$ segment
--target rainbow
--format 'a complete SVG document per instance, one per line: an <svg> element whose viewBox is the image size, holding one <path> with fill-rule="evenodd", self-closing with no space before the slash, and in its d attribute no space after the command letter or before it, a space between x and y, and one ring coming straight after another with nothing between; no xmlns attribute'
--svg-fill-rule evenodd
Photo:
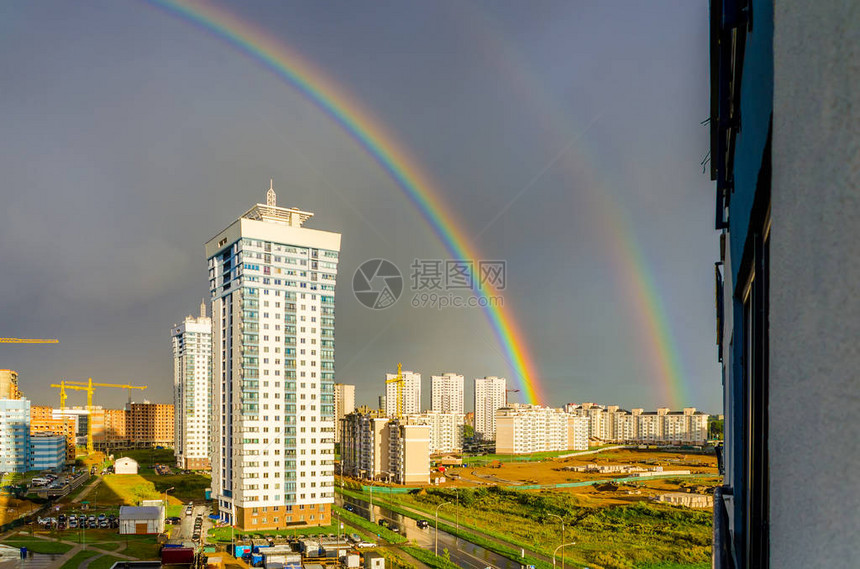
<svg viewBox="0 0 860 569"><path fill-rule="evenodd" d="M394 181L427 223L453 259L481 259L469 242L456 220L442 202L441 193L428 175L406 151L404 146L345 90L299 54L274 38L261 29L241 20L233 14L213 5L181 0L149 0L150 4L157 6L216 35L261 63L314 103L359 144ZM487 285L478 283L474 291L519 388L524 402L538 403L544 400L535 364L529 352L524 334L517 324L510 308L491 301L489 297L498 293Z"/></svg>
<svg viewBox="0 0 860 569"><path fill-rule="evenodd" d="M598 224L600 237L597 241L607 247L616 281L624 287L624 297L636 322L642 360L647 361L662 404L677 409L691 403L677 341L667 316L668 312L658 286L658 280L638 240L628 213L620 204L608 179L611 168L596 168L601 162L589 145L576 148L581 158L577 163L588 167L587 174L591 179L583 186L588 189L589 206L595 217L602 222ZM521 53L514 49L505 32L492 14L471 3L458 3L456 16L450 19L461 26L464 33L475 39L489 61L511 79L509 83L525 102L539 113L536 119L546 132L554 133L559 145L571 138L571 133L583 133L589 128L576 123L562 105L545 90L536 88L544 83L534 72Z"/></svg>

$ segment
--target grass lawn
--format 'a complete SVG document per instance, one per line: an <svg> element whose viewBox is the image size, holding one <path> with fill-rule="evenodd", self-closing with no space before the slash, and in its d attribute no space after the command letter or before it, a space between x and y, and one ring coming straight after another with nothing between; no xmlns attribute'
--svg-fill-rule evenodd
<svg viewBox="0 0 860 569"><path fill-rule="evenodd" d="M59 532L62 540L78 543L84 542L88 545L102 549L116 551L127 542L128 546L120 551L124 554L141 559L154 559L158 557L158 548L155 535L120 535L116 529L99 529L97 530L86 530L85 536L78 530Z"/></svg>
<svg viewBox="0 0 860 569"><path fill-rule="evenodd" d="M166 506L165 511L165 517L182 517L183 513L184 506L180 504L170 505Z"/></svg>
<svg viewBox="0 0 860 569"><path fill-rule="evenodd" d="M124 561L124 559L108 555L104 555L92 561L89 565L89 569L109 569L113 564L117 562Z"/></svg>
<svg viewBox="0 0 860 569"><path fill-rule="evenodd" d="M37 538L21 537L16 536L4 541L3 544L13 547L26 547L35 553L54 554L63 554L72 549L71 545Z"/></svg>
<svg viewBox="0 0 860 569"><path fill-rule="evenodd" d="M78 552L71 558L64 563L59 569L77 569L81 562L85 561L85 560L97 555L101 555L99 553L91 550L83 550Z"/></svg>
<svg viewBox="0 0 860 569"><path fill-rule="evenodd" d="M405 537L386 528L363 518L353 513L347 511L337 506L333 506L333 512L338 514L342 520L351 525L357 527L364 529L382 538L391 543L398 544L406 541Z"/></svg>
<svg viewBox="0 0 860 569"><path fill-rule="evenodd" d="M175 468L175 457L172 449L139 449L117 451L114 458L131 457L139 463L139 473L135 475L105 475L102 487L98 489L99 494L98 502L134 505L142 499L163 499L165 491L172 488L167 496L168 502L175 505L192 501L199 504L205 503L205 490L211 487L211 479L207 474L196 473L185 475ZM155 474L153 464L163 464L171 467L174 474L164 475ZM177 513L168 513L167 515L181 515ZM105 497L101 497L103 492Z"/></svg>
<svg viewBox="0 0 860 569"><path fill-rule="evenodd" d="M438 557L431 551L422 548L411 546L401 547L406 552L427 565L435 569L457 569L457 565L451 561L442 554Z"/></svg>
<svg viewBox="0 0 860 569"><path fill-rule="evenodd" d="M130 539L126 548L121 550L121 553L144 560L155 559L159 559L159 547L155 540L155 536L146 536L148 540L138 540ZM130 538L145 536L128 536Z"/></svg>
<svg viewBox="0 0 860 569"><path fill-rule="evenodd" d="M556 518L551 518L550 514L562 516L566 522L566 537L575 536L578 545L567 550L568 559L583 565L593 564L609 569L671 569L706 564L710 557L711 529L711 513L643 502L630 505L605 507L583 506L575 495L556 491L522 491L494 487L460 490L460 527L472 528L516 546L522 546L552 556L552 545L561 543L561 532ZM457 500L454 491L449 489L427 489L415 494L374 497L382 504L388 504L394 509L400 504L426 511L429 517L437 503ZM454 520L454 512L447 508L439 512L449 526Z"/></svg>
<svg viewBox="0 0 860 569"><path fill-rule="evenodd" d="M237 539L241 536L250 534L268 536L283 536L329 534L337 534L338 530L336 524L325 526L314 526L310 527L276 530L258 530L251 532L242 532L236 531L234 535ZM226 527L213 528L208 531L208 541L216 541L222 543L231 543L231 527L225 526Z"/></svg>

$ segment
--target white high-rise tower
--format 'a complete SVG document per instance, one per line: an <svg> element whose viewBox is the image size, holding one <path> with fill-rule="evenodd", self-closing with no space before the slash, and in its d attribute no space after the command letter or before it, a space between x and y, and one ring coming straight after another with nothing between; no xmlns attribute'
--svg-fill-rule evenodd
<svg viewBox="0 0 860 569"><path fill-rule="evenodd" d="M172 337L174 364L174 445L177 468L209 471L211 464L212 367L211 319L207 317L205 303L201 303L199 317L187 316L183 323L173 328L171 333Z"/></svg>
<svg viewBox="0 0 860 569"><path fill-rule="evenodd" d="M493 376L475 379L475 406L474 427L476 436L483 440L495 440L496 427L495 418L496 410L506 405L506 379Z"/></svg>
<svg viewBox="0 0 860 569"><path fill-rule="evenodd" d="M334 301L340 234L302 227L314 214L294 208L277 207L274 189L270 186L266 205L257 204L206 244L212 300L214 409L212 486L221 519L244 529L266 529L329 524L333 500L334 378Z"/></svg>
<svg viewBox="0 0 860 569"><path fill-rule="evenodd" d="M431 376L431 410L444 413L455 413L462 414L464 411L464 376L453 373L445 373L442 375L437 375Z"/></svg>
<svg viewBox="0 0 860 569"><path fill-rule="evenodd" d="M421 374L403 370L402 375L403 383L401 396L402 398L402 414L405 415L417 414L421 412ZM388 417L395 417L397 413L397 386L396 382L386 383L385 410ZM386 382L397 377L397 373L385 374Z"/></svg>

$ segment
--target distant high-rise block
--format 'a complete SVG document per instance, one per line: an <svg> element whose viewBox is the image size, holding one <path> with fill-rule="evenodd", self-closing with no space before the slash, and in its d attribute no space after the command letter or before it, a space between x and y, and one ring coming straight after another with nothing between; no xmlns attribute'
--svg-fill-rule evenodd
<svg viewBox="0 0 860 569"><path fill-rule="evenodd" d="M199 317L188 316L180 325L174 327L171 332L173 348L174 368L175 446L174 450L178 467L183 469L202 470L210 470L211 443L212 385L212 348L211 319L206 316L206 305L202 303Z"/></svg>
<svg viewBox="0 0 860 569"><path fill-rule="evenodd" d="M445 413L456 413L460 414L464 413L464 376L453 373L443 373L445 374L431 376L431 410Z"/></svg>
<svg viewBox="0 0 860 569"><path fill-rule="evenodd" d="M333 493L333 459L335 427L334 384L334 361L335 285L341 234L302 227L313 213L277 206L275 192L270 188L265 204L257 204L206 243L213 324L213 417L212 490L221 520L247 530L329 524Z"/></svg>
<svg viewBox="0 0 860 569"><path fill-rule="evenodd" d="M21 393L18 387L18 374L16 371L8 369L0 369L0 399L21 399Z"/></svg>
<svg viewBox="0 0 860 569"><path fill-rule="evenodd" d="M495 440L496 427L495 416L496 410L505 406L506 402L506 379L491 376L489 377L475 379L475 410L474 423L475 435L482 440Z"/></svg>
<svg viewBox="0 0 860 569"><path fill-rule="evenodd" d="M355 385L336 383L334 391L335 413L336 424L339 425L346 414L352 413L355 409ZM340 442L341 429L336 427L335 434L335 442L338 443Z"/></svg>
<svg viewBox="0 0 860 569"><path fill-rule="evenodd" d="M421 412L421 374L403 370L402 373L403 382L401 396L402 406L401 411L403 415L417 414ZM395 417L397 413L397 394L398 392L396 382L388 383L388 381L397 377L397 373L389 373L385 375L386 385L385 406L386 414L390 417Z"/></svg>

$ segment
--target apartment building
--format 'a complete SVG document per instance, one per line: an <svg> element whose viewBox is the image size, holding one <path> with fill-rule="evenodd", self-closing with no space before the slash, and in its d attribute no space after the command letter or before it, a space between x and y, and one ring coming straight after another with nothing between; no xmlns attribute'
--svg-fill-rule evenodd
<svg viewBox="0 0 860 569"><path fill-rule="evenodd" d="M604 406L591 403L584 403L580 405L569 404L565 407L571 414L588 418L589 424L589 439L596 442L622 443L669 444L703 444L707 439L707 430L708 414L691 407L678 411L672 411L668 408L660 408L654 411L645 411L641 408L635 408L630 411L622 409L617 406Z"/></svg>
<svg viewBox="0 0 860 569"><path fill-rule="evenodd" d="M463 450L465 422L465 413L455 413L441 412L433 410L412 416L416 424L429 426L429 454L458 453Z"/></svg>
<svg viewBox="0 0 860 569"><path fill-rule="evenodd" d="M73 464L76 454L77 420L73 417L59 415L58 411L48 406L31 406L30 411L30 431L31 437L43 434L56 435L63 436L65 443L65 461Z"/></svg>
<svg viewBox="0 0 860 569"><path fill-rule="evenodd" d="M8 399L15 400L21 398L21 393L18 386L18 374L16 371L8 369L0 369L0 399Z"/></svg>
<svg viewBox="0 0 860 569"><path fill-rule="evenodd" d="M476 378L474 384L474 402L475 406L474 417L474 428L476 438L485 441L496 440L496 411L506 405L506 379L493 376L489 376L484 378Z"/></svg>
<svg viewBox="0 0 860 569"><path fill-rule="evenodd" d="M401 484L429 483L430 425L420 424L415 415L394 420L379 410L370 410L365 407L346 415L341 424L342 440L341 466L343 474L364 479L386 481Z"/></svg>
<svg viewBox="0 0 860 569"><path fill-rule="evenodd" d="M304 525L330 524L330 508L333 501L333 459L335 426L334 365L335 285L341 235L304 227L314 213L277 206L275 192L270 185L265 204L256 204L206 243L213 326L213 418L212 488L220 519L243 529L272 529Z"/></svg>
<svg viewBox="0 0 860 569"><path fill-rule="evenodd" d="M464 414L464 376L456 373L444 373L444 374L431 376L431 409L438 412L447 413Z"/></svg>
<svg viewBox="0 0 860 569"><path fill-rule="evenodd" d="M133 447L149 447L160 446L172 448L175 440L174 421L174 406L170 404L157 404L146 401L141 403L131 403L128 418L128 428L130 432L130 442Z"/></svg>
<svg viewBox="0 0 860 569"><path fill-rule="evenodd" d="M211 319L207 316L205 303L201 303L199 317L187 316L182 323L173 327L171 333L174 367L174 423L175 442L174 449L177 467L184 469L199 470L209 470L211 453L212 373Z"/></svg>
<svg viewBox="0 0 860 569"><path fill-rule="evenodd" d="M411 417L390 420L388 426L389 440L388 444L389 456L388 480L393 483L406 485L415 484L428 484L430 471L429 462L430 426L419 424Z"/></svg>
<svg viewBox="0 0 860 569"><path fill-rule="evenodd" d="M540 452L568 450L569 446L569 415L563 409L559 409L527 404L513 404L497 410L495 415L496 429L495 449L497 454L526 454Z"/></svg>
<svg viewBox="0 0 860 569"><path fill-rule="evenodd" d="M22 397L16 399L0 399L0 474L25 472L30 469L31 460L30 449L30 401Z"/></svg>
<svg viewBox="0 0 860 569"><path fill-rule="evenodd" d="M589 422L588 417L568 414L568 449L573 450L589 450Z"/></svg>
<svg viewBox="0 0 860 569"><path fill-rule="evenodd" d="M341 443L341 431L340 427L341 422L346 415L355 411L355 385L336 383L334 386L334 401L336 425L335 436L335 443Z"/></svg>
<svg viewBox="0 0 860 569"><path fill-rule="evenodd" d="M42 433L38 434L32 434L29 439L30 449L30 470L53 470L57 471L62 470L66 463L66 440L64 436L50 433Z"/></svg>
<svg viewBox="0 0 860 569"><path fill-rule="evenodd" d="M402 415L409 415L421 413L421 374L403 370L401 374L403 381L400 398L401 404L400 411ZM385 405L386 412L389 417L396 417L398 412L397 404L398 398L398 388L396 382L388 382L397 377L396 373L385 373L386 386Z"/></svg>
<svg viewBox="0 0 860 569"><path fill-rule="evenodd" d="M348 476L373 480L377 480L387 477L389 452L388 445L387 426L389 419L382 410L372 410L366 407L362 407L353 412L346 414L339 424L341 433L341 472Z"/></svg>

